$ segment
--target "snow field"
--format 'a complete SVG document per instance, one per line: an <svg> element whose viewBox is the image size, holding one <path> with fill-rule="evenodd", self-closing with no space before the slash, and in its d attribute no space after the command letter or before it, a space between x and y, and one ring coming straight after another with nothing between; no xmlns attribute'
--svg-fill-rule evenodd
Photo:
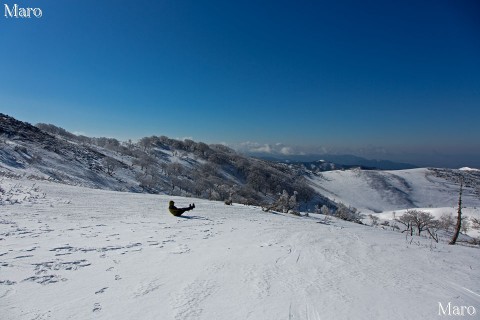
<svg viewBox="0 0 480 320"><path fill-rule="evenodd" d="M345 222L334 219L328 224L321 223L323 216L302 217L262 212L259 208L240 205L227 206L222 203L196 199L116 192L69 186L46 182L36 182L43 199L33 197L18 204L0 206L0 303L3 319L257 319L437 319L439 310L438 303L473 306L480 312L480 269L478 249L434 243L422 238L406 242L404 234ZM172 198L179 207L195 202L197 208L180 218L170 215L166 207ZM20 181L27 191L32 182Z"/></svg>

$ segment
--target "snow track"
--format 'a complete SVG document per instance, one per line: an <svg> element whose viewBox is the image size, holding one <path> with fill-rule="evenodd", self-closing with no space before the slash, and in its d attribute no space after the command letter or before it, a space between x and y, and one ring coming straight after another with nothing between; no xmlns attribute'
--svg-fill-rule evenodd
<svg viewBox="0 0 480 320"><path fill-rule="evenodd" d="M41 200L0 207L0 293L1 319L210 319L434 319L438 317L438 304L472 305L480 313L480 266L477 249L432 243L423 237L407 243L404 234L334 220L329 224L318 223L320 218L266 213L257 208L239 205L227 206L221 203L181 198L173 198L179 206L195 202L196 209L179 218L171 216L166 209L169 198L163 196L102 191L43 182L38 186L47 196Z"/></svg>

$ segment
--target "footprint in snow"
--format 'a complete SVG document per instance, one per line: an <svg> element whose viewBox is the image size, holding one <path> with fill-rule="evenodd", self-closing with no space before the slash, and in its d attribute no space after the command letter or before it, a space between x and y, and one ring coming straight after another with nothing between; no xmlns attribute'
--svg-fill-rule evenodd
<svg viewBox="0 0 480 320"><path fill-rule="evenodd" d="M105 287L95 292L96 296L98 294L101 294L105 292L108 287Z"/></svg>
<svg viewBox="0 0 480 320"><path fill-rule="evenodd" d="M101 311L102 307L101 307L100 303L95 303L92 312L97 312Z"/></svg>
<svg viewBox="0 0 480 320"><path fill-rule="evenodd" d="M182 254L190 252L190 248L188 246L184 245L180 245L172 249L169 253L174 254Z"/></svg>
<svg viewBox="0 0 480 320"><path fill-rule="evenodd" d="M159 289L163 284L158 281L160 280L156 279L146 284L144 284L138 287L138 288L134 293L134 297L136 298L144 296L150 293Z"/></svg>

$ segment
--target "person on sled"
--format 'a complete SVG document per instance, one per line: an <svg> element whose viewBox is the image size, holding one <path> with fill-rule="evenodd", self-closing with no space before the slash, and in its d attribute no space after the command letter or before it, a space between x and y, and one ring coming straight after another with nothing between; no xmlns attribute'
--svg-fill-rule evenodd
<svg viewBox="0 0 480 320"><path fill-rule="evenodd" d="M181 216L184 212L189 211L195 208L195 204L190 204L188 207L184 208L179 208L175 207L174 202L175 201L171 201L169 202L169 206L168 208L171 214L175 216Z"/></svg>

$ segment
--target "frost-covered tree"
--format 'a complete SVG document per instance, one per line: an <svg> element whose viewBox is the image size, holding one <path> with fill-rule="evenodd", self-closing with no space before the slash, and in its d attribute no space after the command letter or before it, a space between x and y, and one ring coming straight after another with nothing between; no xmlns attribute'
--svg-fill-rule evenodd
<svg viewBox="0 0 480 320"><path fill-rule="evenodd" d="M368 217L371 219L372 223L372 226L376 226L378 225L379 217L377 216L375 216L371 214L370 213Z"/></svg>
<svg viewBox="0 0 480 320"><path fill-rule="evenodd" d="M342 203L337 203L337 208L334 214L337 217L343 220L348 221L359 223L361 223L362 216L355 207L348 207Z"/></svg>
<svg viewBox="0 0 480 320"><path fill-rule="evenodd" d="M151 137L143 137L138 141L138 145L141 147L144 152L147 152L152 147L153 143L153 138Z"/></svg>
<svg viewBox="0 0 480 320"><path fill-rule="evenodd" d="M170 163L167 167L167 174L171 176L178 176L183 174L183 167L180 163L176 162L172 162L174 163Z"/></svg>
<svg viewBox="0 0 480 320"><path fill-rule="evenodd" d="M294 210L292 211L299 212L297 211L298 207L297 198L298 192L296 191L294 191L292 196L290 196L287 209L288 209L287 212L290 210Z"/></svg>
<svg viewBox="0 0 480 320"><path fill-rule="evenodd" d="M299 213L295 210L297 207L297 202L296 200L297 196L297 192L295 191L294 190L293 195L290 196L287 190L283 190L283 191L279 196L277 200L272 204L268 206L261 208L265 211L275 210L278 211L285 213L289 213L291 210L291 213Z"/></svg>
<svg viewBox="0 0 480 320"><path fill-rule="evenodd" d="M323 214L324 216L324 223L326 223L330 222L330 220L331 210L325 205L321 205L323 206L319 209L319 213Z"/></svg>
<svg viewBox="0 0 480 320"><path fill-rule="evenodd" d="M326 215L324 216L329 216L331 214L331 210L325 205L323 205L320 210L321 214Z"/></svg>
<svg viewBox="0 0 480 320"><path fill-rule="evenodd" d="M133 165L139 165L142 171L147 171L150 167L154 166L156 162L154 158L151 156L145 153L142 153L139 157L133 160Z"/></svg>
<svg viewBox="0 0 480 320"><path fill-rule="evenodd" d="M232 205L233 203L233 197L234 195L237 191L237 186L235 185L231 186L227 185L221 185L220 188L220 192L223 198L225 198L224 202L228 205Z"/></svg>
<svg viewBox="0 0 480 320"><path fill-rule="evenodd" d="M278 203L278 207L282 212L287 213L289 209L289 199L290 197L287 191L285 190L283 190L283 191L279 198L277 202Z"/></svg>

